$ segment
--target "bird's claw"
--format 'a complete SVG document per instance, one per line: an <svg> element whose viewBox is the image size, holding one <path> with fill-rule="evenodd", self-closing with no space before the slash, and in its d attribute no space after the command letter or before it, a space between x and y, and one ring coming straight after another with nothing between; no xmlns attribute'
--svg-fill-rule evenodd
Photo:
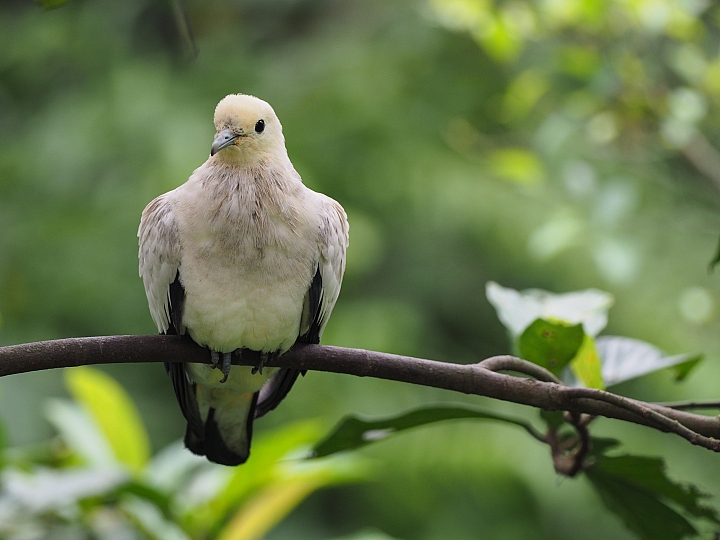
<svg viewBox="0 0 720 540"><path fill-rule="evenodd" d="M211 353L211 362L212 366L214 369L218 368L219 360L220 362L220 353L217 351L212 350Z"/></svg>
<svg viewBox="0 0 720 540"><path fill-rule="evenodd" d="M258 363L252 368L251 373L254 374L259 373L261 376L266 363L273 360L277 357L277 352L260 352L260 359Z"/></svg>
<svg viewBox="0 0 720 540"><path fill-rule="evenodd" d="M258 363L252 368L251 373L253 375L257 373L261 375L265 364L268 360L268 353L266 352L261 352L260 355L260 359Z"/></svg>
<svg viewBox="0 0 720 540"><path fill-rule="evenodd" d="M219 382L224 383L226 382L230 373L232 356L231 352L223 353L223 357L221 370L224 376Z"/></svg>

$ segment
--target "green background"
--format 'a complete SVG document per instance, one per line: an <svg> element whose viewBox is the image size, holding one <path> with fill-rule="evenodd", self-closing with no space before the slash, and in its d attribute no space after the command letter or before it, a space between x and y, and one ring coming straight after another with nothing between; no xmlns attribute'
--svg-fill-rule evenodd
<svg viewBox="0 0 720 540"><path fill-rule="evenodd" d="M74 336L154 333L137 268L137 227L142 209L152 198L181 184L207 157L214 132L211 112L226 93L250 93L271 102L283 124L290 158L308 186L332 196L346 208L352 227L344 287L322 342L463 363L510 351L509 339L484 295L488 279L518 289L536 287L559 292L595 287L616 296L607 333L645 339L670 353L704 352L707 360L680 386L663 373L623 385L616 390L648 401L719 396L718 276L707 273L720 229L720 136L720 10L700 2L552 0L538 3L456 0L365 2L314 0L190 1L187 7L199 50L194 62L178 32L170 3L150 0L73 0L51 12L25 0L5 1L0 20L0 345ZM401 539L630 538L616 517L607 513L585 480L556 479L547 449L512 427L460 421L407 433L362 451L382 470L374 482L315 493L267 538L333 538L371 527ZM533 411L432 389L340 375L309 373L275 412L255 425L259 432L295 419L320 417L330 424L347 414L386 415L428 402L478 403L532 417ZM12 445L28 445L53 435L42 414L46 398L65 395L59 371L11 376L0 381L0 414ZM667 456L671 474L720 496L718 457L672 436L600 419L594 432L619 436L634 453ZM107 367L137 401L156 450L180 437L185 426L161 364Z"/></svg>

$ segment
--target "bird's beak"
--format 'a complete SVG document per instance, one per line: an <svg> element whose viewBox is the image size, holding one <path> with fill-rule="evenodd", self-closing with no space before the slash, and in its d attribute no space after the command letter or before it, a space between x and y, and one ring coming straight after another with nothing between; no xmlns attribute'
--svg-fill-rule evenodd
<svg viewBox="0 0 720 540"><path fill-rule="evenodd" d="M233 144L234 142L240 135L233 133L230 129L225 129L218 133L213 142L211 149L211 156L215 155L218 152L224 148Z"/></svg>

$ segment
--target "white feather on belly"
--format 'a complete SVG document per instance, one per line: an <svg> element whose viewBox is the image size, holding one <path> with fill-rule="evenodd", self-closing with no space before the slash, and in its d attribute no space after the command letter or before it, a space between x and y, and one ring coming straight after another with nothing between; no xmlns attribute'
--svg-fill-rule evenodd
<svg viewBox="0 0 720 540"><path fill-rule="evenodd" d="M270 198L261 205L253 203L256 194L253 183L244 182L219 186L221 194L203 187L200 181L187 183L177 190L184 196L175 201L179 227L183 235L182 258L179 270L185 293L183 324L194 341L219 352L230 352L242 347L265 352L285 351L293 345L299 335L304 300L315 272L318 258L316 243L320 223L314 211L299 219L296 209L306 195L301 191ZM221 196L209 199L208 192Z"/></svg>
<svg viewBox="0 0 720 540"><path fill-rule="evenodd" d="M290 348L298 337L302 311L302 298L293 297L300 295L281 294L266 287L254 286L249 283L242 283L226 294L217 294L217 288L207 287L215 293L203 291L204 287L191 287L198 292L186 290L186 299L183 320L189 334L195 342L219 352L230 352L243 348L266 352L284 352Z"/></svg>

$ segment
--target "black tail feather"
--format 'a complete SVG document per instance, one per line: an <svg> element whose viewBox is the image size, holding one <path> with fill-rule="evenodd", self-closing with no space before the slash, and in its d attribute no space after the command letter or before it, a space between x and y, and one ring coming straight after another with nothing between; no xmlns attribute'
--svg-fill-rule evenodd
<svg viewBox="0 0 720 540"><path fill-rule="evenodd" d="M204 427L203 438L199 437L188 424L184 441L187 448L197 455L205 455L211 462L229 466L235 466L245 463L249 457L256 406L258 398L257 391L253 396L251 407L246 422L246 446L241 449L230 449L223 438L219 425L215 418L215 408L210 408Z"/></svg>

